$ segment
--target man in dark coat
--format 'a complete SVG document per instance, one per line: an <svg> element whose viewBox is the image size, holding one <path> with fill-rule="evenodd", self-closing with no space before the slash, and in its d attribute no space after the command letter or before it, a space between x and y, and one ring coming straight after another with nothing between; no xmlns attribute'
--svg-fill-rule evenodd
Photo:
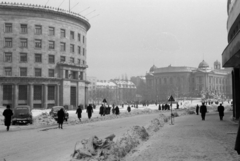
<svg viewBox="0 0 240 161"><path fill-rule="evenodd" d="M93 112L93 109L90 103L89 106L87 108L88 117L90 120Z"/></svg>
<svg viewBox="0 0 240 161"><path fill-rule="evenodd" d="M130 112L131 112L131 109L130 104L127 108L127 111Z"/></svg>
<svg viewBox="0 0 240 161"><path fill-rule="evenodd" d="M179 109L179 104L177 102L177 109Z"/></svg>
<svg viewBox="0 0 240 161"><path fill-rule="evenodd" d="M224 105L223 107L221 103L218 107L218 109L220 120L223 120L224 112Z"/></svg>
<svg viewBox="0 0 240 161"><path fill-rule="evenodd" d="M158 110L161 110L161 104L159 104Z"/></svg>
<svg viewBox="0 0 240 161"><path fill-rule="evenodd" d="M202 120L205 120L205 116L207 112L207 108L204 102L203 102L200 108L200 112L201 114Z"/></svg>
<svg viewBox="0 0 240 161"><path fill-rule="evenodd" d="M119 107L117 105L115 109L115 114L118 115L120 114Z"/></svg>
<svg viewBox="0 0 240 161"><path fill-rule="evenodd" d="M65 113L62 107L58 112L57 114L58 118L57 123L58 121L59 127L59 128L63 129L63 127L62 127L65 117Z"/></svg>
<svg viewBox="0 0 240 161"><path fill-rule="evenodd" d="M82 105L79 105L77 111L76 109L76 113L78 117L79 121L81 121L82 109Z"/></svg>
<svg viewBox="0 0 240 161"><path fill-rule="evenodd" d="M10 105L7 105L6 109L4 110L3 114L4 118L5 116L4 121L6 127L7 127L6 129L8 132L11 124L11 120L13 113L11 109L10 110Z"/></svg>
<svg viewBox="0 0 240 161"><path fill-rule="evenodd" d="M103 104L100 106L99 113L101 116L104 116L104 109Z"/></svg>
<svg viewBox="0 0 240 161"><path fill-rule="evenodd" d="M199 107L197 103L196 110L196 114L199 115Z"/></svg>

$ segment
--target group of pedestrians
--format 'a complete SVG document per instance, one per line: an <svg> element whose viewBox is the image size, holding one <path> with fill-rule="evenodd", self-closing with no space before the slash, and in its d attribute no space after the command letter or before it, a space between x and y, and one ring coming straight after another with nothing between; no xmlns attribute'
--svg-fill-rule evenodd
<svg viewBox="0 0 240 161"><path fill-rule="evenodd" d="M159 104L158 109L159 110L170 110L170 105L168 104L161 104L163 105Z"/></svg>
<svg viewBox="0 0 240 161"><path fill-rule="evenodd" d="M207 107L204 102L203 102L201 106L199 108L199 106L197 103L196 110L196 114L199 115L199 111L200 111L202 120L205 120L205 118L207 111ZM218 111L220 120L222 121L223 120L224 112L224 105L223 107L221 103L218 107Z"/></svg>

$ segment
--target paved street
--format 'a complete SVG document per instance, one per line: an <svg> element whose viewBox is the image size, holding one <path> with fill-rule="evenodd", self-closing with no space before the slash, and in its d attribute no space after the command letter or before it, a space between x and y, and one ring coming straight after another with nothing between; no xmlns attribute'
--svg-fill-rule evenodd
<svg viewBox="0 0 240 161"><path fill-rule="evenodd" d="M165 126L158 134L153 137L146 143L135 152L132 156L127 158L128 161L190 161L235 161L240 160L240 158L237 154L233 149L238 125L230 121L231 113L225 114L224 121L219 121L218 113L212 114L207 114L205 122L201 120L200 116L194 115L189 115L177 118L174 125Z"/></svg>

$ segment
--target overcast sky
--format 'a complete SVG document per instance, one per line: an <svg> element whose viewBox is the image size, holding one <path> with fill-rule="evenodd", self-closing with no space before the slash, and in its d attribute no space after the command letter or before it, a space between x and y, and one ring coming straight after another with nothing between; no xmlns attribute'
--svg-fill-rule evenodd
<svg viewBox="0 0 240 161"><path fill-rule="evenodd" d="M227 45L227 32L226 28L227 16L227 0L71 0L71 7L73 12L80 12L88 18L91 25L87 35L87 63L89 67L87 70L87 76L94 76L98 79L102 79L106 80L116 78L121 78L123 74L129 77L134 76L145 75L153 64L159 67L165 67L170 65L175 66L184 66L197 67L203 59L212 67L214 61L218 60L221 62L221 56L222 52ZM38 1L34 0L8 0L8 2L14 2L31 3L44 5L48 2L49 6L57 7L62 3L61 8L68 9L68 0L44 0Z"/></svg>

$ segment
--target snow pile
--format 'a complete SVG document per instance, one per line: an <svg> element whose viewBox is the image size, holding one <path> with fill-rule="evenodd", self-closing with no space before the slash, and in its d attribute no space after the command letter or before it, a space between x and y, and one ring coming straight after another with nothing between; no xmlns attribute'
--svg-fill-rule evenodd
<svg viewBox="0 0 240 161"><path fill-rule="evenodd" d="M157 118L153 119L150 124L145 126L146 127L135 126L126 131L122 136L120 136L118 140L114 142L113 139L116 136L113 134L107 137L103 140L98 139L98 137L96 136L91 137L87 139L83 139L82 141L78 141L75 145L73 155L72 153L70 161L79 161L77 160L86 161L119 161L123 158L135 148L142 142L148 140L150 136L149 133L153 133L159 131L160 127L164 126L164 119L168 117L162 114Z"/></svg>
<svg viewBox="0 0 240 161"><path fill-rule="evenodd" d="M34 119L34 124L39 125L53 125L57 123L55 119L46 112L43 112L43 113L39 115L39 116Z"/></svg>

